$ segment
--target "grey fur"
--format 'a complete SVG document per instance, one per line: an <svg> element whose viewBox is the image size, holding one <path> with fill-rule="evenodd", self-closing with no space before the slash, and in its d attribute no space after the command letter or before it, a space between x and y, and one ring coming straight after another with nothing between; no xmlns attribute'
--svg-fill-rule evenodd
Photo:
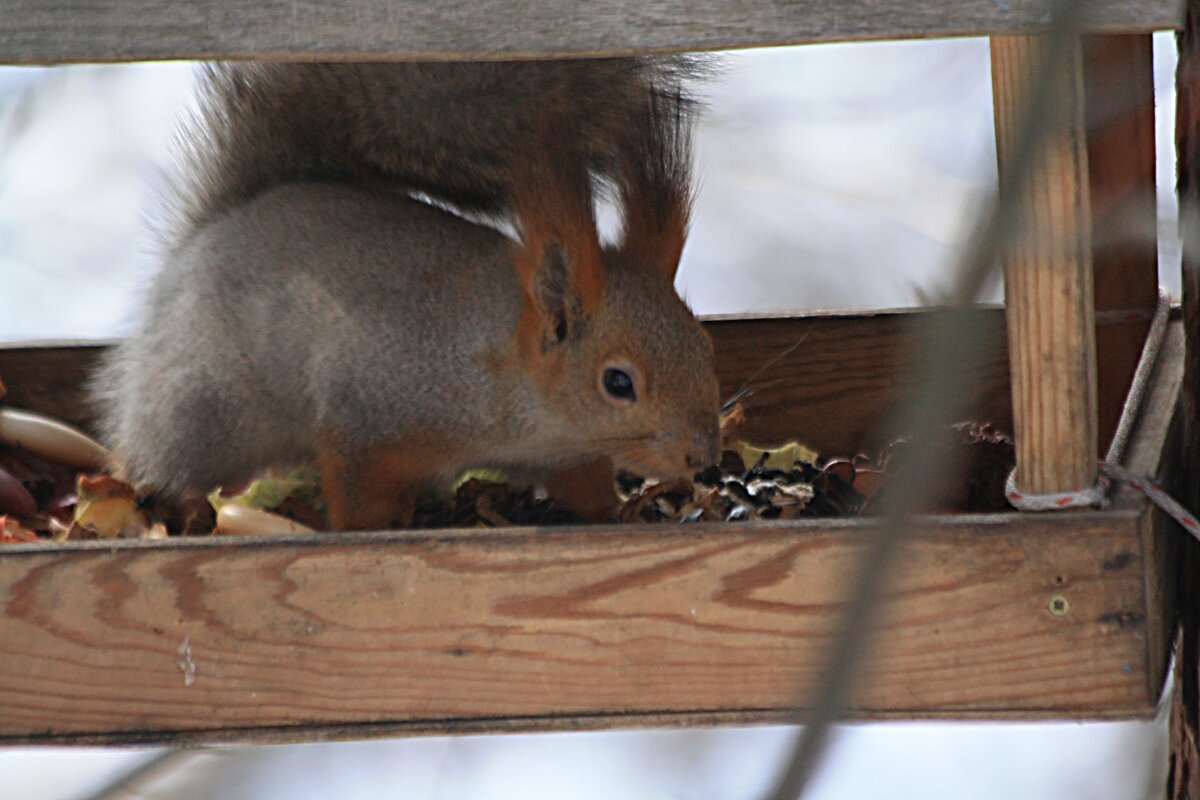
<svg viewBox="0 0 1200 800"><path fill-rule="evenodd" d="M511 360L512 334L525 300L509 266L512 242L494 231L413 200L357 187L309 183L277 187L203 228L167 261L148 298L141 331L113 351L97 381L106 441L113 443L129 479L173 494L235 482L269 465L312 460L318 431L335 431L358 449L393 441L418 431L457 443L456 470L473 465L533 465L606 454L608 438L654 434L687 452L697 431L715 437L715 393L709 342L663 278L615 258L608 264L606 297L576 341L567 342L580 362L596 359L615 347L636 363L652 365L640 402L653 411L644 427L631 429L627 414L604 403L591 379L546 396ZM482 367L489 360L506 364L498 374Z"/></svg>
<svg viewBox="0 0 1200 800"><path fill-rule="evenodd" d="M164 264L146 299L140 330L110 353L93 383L104 435L130 481L174 495L238 481L267 466L312 461L329 435L347 455L408 441L438 441L446 456L433 480L471 466L511 466L535 475L541 467L604 457L651 474L676 473L716 456L718 396L710 342L674 292L666 267L634 263L619 246L605 252L603 296L585 315L578 297L560 298L573 315L568 337L531 358L516 333L529 301L513 267L516 243L495 231L409 197L416 190L492 213L506 213L518 162L539 156L525 132L537 109L579 139L562 151L588 160L588 171L620 185L619 158L658 152L669 168L641 172L674 185L686 217L686 146L654 126L683 126L682 95L662 81L682 73L686 63L626 60L525 65L302 64L224 65L212 72L189 180L178 195L179 227L168 238ZM639 373L637 404L613 403L599 383L606 365L620 362ZM557 280L552 291L571 292L571 281Z"/></svg>

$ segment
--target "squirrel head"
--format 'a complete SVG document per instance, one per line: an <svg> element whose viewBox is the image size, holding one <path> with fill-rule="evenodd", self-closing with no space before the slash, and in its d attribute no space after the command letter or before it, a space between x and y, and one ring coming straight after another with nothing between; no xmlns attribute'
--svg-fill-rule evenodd
<svg viewBox="0 0 1200 800"><path fill-rule="evenodd" d="M719 390L713 364L713 349L705 331L678 296L668 278L616 252L604 252L604 285L598 297L589 305L576 292L570 277L571 262L560 254L551 255L535 286L535 304L527 309L517 336L523 359L544 407L555 416L554 427L567 450L574 448L576 455L608 455L617 466L643 475L665 478L685 474L715 463L719 456Z"/></svg>
<svg viewBox="0 0 1200 800"><path fill-rule="evenodd" d="M559 439L578 456L610 455L617 467L656 477L673 477L715 463L719 456L719 391L710 339L672 286L686 234L691 200L686 142L680 117L664 116L660 107L647 107L649 123L636 128L643 134L627 143L619 185L624 227L619 243L602 249L594 220L592 182L583 160L571 152L567 134L541 150L549 156L530 166L527 179L518 182L513 205L521 234L514 257L526 303L516 331L517 346L535 389L554 416Z"/></svg>

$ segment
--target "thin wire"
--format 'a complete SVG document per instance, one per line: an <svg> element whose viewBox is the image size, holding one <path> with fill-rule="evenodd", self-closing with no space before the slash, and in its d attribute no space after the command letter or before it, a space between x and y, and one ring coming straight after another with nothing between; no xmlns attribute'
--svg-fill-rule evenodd
<svg viewBox="0 0 1200 800"><path fill-rule="evenodd" d="M796 350L809 336L812 329L810 328L803 333L793 344L770 359L751 375L727 400L722 403L722 411L727 410L748 394L757 390L751 388L751 384L767 370Z"/></svg>

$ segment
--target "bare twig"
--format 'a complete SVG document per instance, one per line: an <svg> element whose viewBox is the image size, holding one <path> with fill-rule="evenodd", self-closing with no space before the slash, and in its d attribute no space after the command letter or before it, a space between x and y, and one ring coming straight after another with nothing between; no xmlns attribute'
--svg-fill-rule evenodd
<svg viewBox="0 0 1200 800"><path fill-rule="evenodd" d="M150 783L170 773L180 769L204 751L193 750L167 749L149 758L111 782L80 800L130 800L143 796L144 788Z"/></svg>
<svg viewBox="0 0 1200 800"><path fill-rule="evenodd" d="M1002 247L1016 228L1020 204L1016 201L1030 181L1036 153L1057 119L1052 77L1063 68L1068 38L1079 33L1085 3L1058 0L1054 5L1024 115L1017 129L1011 157L1002 165L998 192L978 223L948 297L950 308L959 310L934 325L917 351L921 357L917 395L900 409L885 430L915 434L906 461L880 505L882 517L871 530L846 610L806 713L796 717L803 725L786 765L769 794L770 800L793 800L803 795L817 770L833 723L840 717L867 648L895 556L910 525L912 515L928 507L932 474L948 466L940 463L931 436L919 435L942 421L964 414L977 387L969 385L971 370L962 367L971 364L979 348L971 326L964 324L961 313L974 299L995 265Z"/></svg>

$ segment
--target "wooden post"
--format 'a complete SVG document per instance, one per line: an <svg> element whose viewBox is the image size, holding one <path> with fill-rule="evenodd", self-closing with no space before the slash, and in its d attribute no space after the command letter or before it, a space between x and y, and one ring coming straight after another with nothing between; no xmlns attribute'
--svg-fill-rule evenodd
<svg viewBox="0 0 1200 800"><path fill-rule="evenodd" d="M1076 38L1065 56L1067 68L1054 77L1055 116L1035 123L1047 127L1032 165L1032 175L1014 199L1021 205L1016 233L1003 249L1019 484L1029 493L1051 493L1089 487L1095 483L1097 406L1094 314L1091 263L1091 227L1081 43ZM1016 36L991 38L993 88L998 159L1002 165L1011 156L1024 115L1040 45L1036 37Z"/></svg>
<svg viewBox="0 0 1200 800"><path fill-rule="evenodd" d="M1091 213L1095 307L1097 312L1132 312L1126 318L1097 321L1096 334L1098 405L1098 446L1103 453L1112 438L1143 346L1157 298L1158 276L1154 98L1152 36L1145 34L1084 36L1083 41L1083 66Z"/></svg>
<svg viewBox="0 0 1200 800"><path fill-rule="evenodd" d="M1182 289L1186 349L1181 400L1182 438L1182 470L1179 499L1192 511L1200 507L1200 0L1188 0L1184 28L1178 39L1179 57L1176 80L1177 94L1176 140L1179 207L1183 242ZM1171 701L1170 736L1170 766L1166 796L1171 800L1195 800L1200 797L1200 549L1191 537L1183 537L1184 555L1180 564L1178 605L1179 625L1175 651L1174 686Z"/></svg>

